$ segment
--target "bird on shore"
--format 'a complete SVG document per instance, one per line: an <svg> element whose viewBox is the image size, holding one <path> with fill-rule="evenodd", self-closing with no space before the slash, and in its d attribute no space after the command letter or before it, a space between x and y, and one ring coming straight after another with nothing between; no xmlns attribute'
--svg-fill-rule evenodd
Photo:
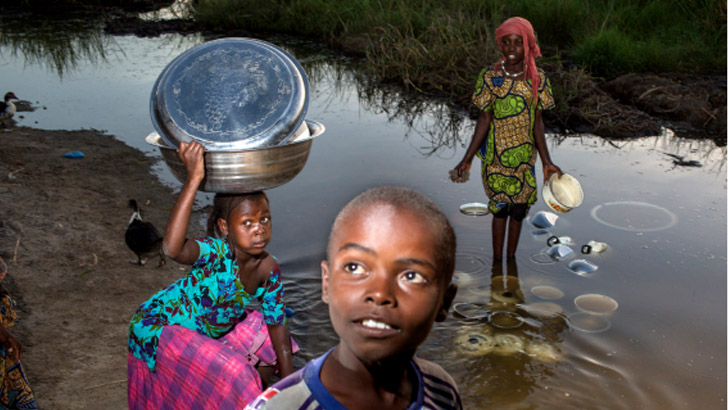
<svg viewBox="0 0 728 410"><path fill-rule="evenodd" d="M0 123L3 123L8 120L12 118L15 114L17 110L15 104L10 100L18 100L18 97L12 92L7 92L4 97L4 100L0 104Z"/></svg>
<svg viewBox="0 0 728 410"><path fill-rule="evenodd" d="M166 262L162 247L163 238L151 222L145 221L142 219L140 207L135 199L130 199L128 203L129 207L133 210L125 235L125 241L127 245L137 256L137 260L130 260L130 263L141 265L146 264L146 258L150 256L159 255L160 259L158 267L163 266Z"/></svg>

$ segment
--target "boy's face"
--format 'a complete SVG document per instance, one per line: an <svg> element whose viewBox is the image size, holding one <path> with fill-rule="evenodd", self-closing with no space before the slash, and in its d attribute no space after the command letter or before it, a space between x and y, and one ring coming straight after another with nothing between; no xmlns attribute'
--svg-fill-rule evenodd
<svg viewBox="0 0 728 410"><path fill-rule="evenodd" d="M350 354L365 364L402 354L411 356L428 335L437 316L444 318L454 293L447 291L448 286L436 263L436 233L420 216L408 210L401 210L387 204L375 203L353 211L338 226L329 243L330 260L322 262L322 298L329 306L330 319L341 341L339 346L343 354Z"/></svg>

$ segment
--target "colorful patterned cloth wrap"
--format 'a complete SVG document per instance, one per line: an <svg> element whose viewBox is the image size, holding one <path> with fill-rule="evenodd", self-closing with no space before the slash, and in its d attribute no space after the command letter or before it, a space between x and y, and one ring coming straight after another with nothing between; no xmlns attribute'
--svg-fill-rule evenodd
<svg viewBox="0 0 728 410"><path fill-rule="evenodd" d="M475 106L482 111L492 111L492 121L486 138L477 154L482 161L481 171L482 179L486 194L490 200L489 209L494 213L513 204L525 204L529 206L536 202L537 196L535 170L537 155L533 133L536 109L543 110L551 109L555 106L550 83L544 72L538 69L540 87L538 103L534 107L530 81L516 81L503 75L502 71L490 66L480 72L472 100Z"/></svg>
<svg viewBox="0 0 728 410"><path fill-rule="evenodd" d="M159 292L147 301L142 303L131 319L128 344L130 353L146 362L150 370L154 370L156 351L163 328L172 325L178 325L213 338L219 338L235 326L244 316L244 309L253 298L257 298L261 303L262 312L266 323L273 325L284 325L286 321L283 286L281 280L280 269L277 262L267 281L252 296L246 292L238 276L238 265L231 249L226 241L210 237L196 239L200 248L200 255L189 274Z"/></svg>
<svg viewBox="0 0 728 410"><path fill-rule="evenodd" d="M128 357L128 389L129 409L135 410L140 409L241 409L262 392L262 381L254 365L271 366L276 364L276 355L269 337L262 315L257 311L246 309L247 317L230 332L217 340L201 335L195 331L179 326L165 326L161 333L157 352L156 369L152 373L144 361L129 353ZM300 349L292 339L293 353Z"/></svg>
<svg viewBox="0 0 728 410"><path fill-rule="evenodd" d="M247 406L245 410L277 410L281 409L292 410L347 410L344 406L332 396L322 383L319 377L322 365L331 350L325 354L309 362L304 368L297 371L272 386L265 391L254 401ZM409 405L408 410L459 410L463 408L461 400L456 384L450 375L438 365L415 356L411 362L412 368L417 376L418 381L417 392L417 400Z"/></svg>
<svg viewBox="0 0 728 410"><path fill-rule="evenodd" d="M20 361L14 360L6 356L5 346L0 345L0 409L20 409L31 410L38 409L35 399ZM8 293L5 288L0 285L0 323L6 328L13 326L16 318L15 305L15 301ZM0 282L7 275L7 266L4 261L0 258Z"/></svg>

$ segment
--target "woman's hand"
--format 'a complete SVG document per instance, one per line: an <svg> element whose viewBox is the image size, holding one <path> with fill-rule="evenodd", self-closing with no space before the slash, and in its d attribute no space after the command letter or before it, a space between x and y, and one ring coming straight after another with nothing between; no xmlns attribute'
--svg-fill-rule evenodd
<svg viewBox="0 0 728 410"><path fill-rule="evenodd" d="M558 174L559 179L563 173L559 167L553 164L547 164L549 165L544 165L543 170L544 178L544 182L547 182L554 173Z"/></svg>
<svg viewBox="0 0 728 410"><path fill-rule="evenodd" d="M472 163L472 158L469 162L464 158L450 173L450 177L452 182L459 183L466 182L469 177L469 171L471 167Z"/></svg>
<svg viewBox="0 0 728 410"><path fill-rule="evenodd" d="M204 162L204 154L205 150L203 146L197 142L191 141L193 142L180 142L179 152L179 156L187 172L187 180L200 181L204 178L205 171Z"/></svg>
<svg viewBox="0 0 728 410"><path fill-rule="evenodd" d="M6 357L14 361L19 361L22 355L21 346L19 342L0 324L0 342L5 348L5 353Z"/></svg>

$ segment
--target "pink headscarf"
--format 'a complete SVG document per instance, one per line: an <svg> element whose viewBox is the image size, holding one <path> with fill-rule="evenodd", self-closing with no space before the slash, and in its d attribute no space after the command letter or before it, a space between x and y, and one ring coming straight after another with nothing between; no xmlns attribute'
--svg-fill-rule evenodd
<svg viewBox="0 0 728 410"><path fill-rule="evenodd" d="M538 96L539 78L535 58L541 56L541 54L533 28L529 21L520 17L512 17L503 22L495 31L497 46L500 51L501 38L506 35L515 34L520 35L523 41L525 78L530 79L532 83L532 92L534 96L534 103L538 102ZM501 61L501 69L503 64Z"/></svg>

